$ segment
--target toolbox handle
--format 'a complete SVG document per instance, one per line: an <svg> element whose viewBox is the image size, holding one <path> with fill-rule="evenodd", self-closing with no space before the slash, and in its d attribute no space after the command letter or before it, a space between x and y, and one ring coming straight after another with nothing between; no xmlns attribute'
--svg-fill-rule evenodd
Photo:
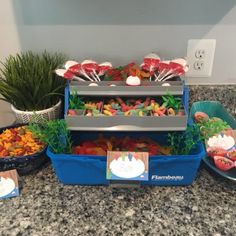
<svg viewBox="0 0 236 236"><path fill-rule="evenodd" d="M109 127L106 128L108 131L109 129L113 131L119 130L117 131L122 130L120 131L125 130L130 130L134 131L138 130L136 131L140 130L140 127L139 126L131 125L118 125Z"/></svg>
<svg viewBox="0 0 236 236"><path fill-rule="evenodd" d="M100 128L96 128L96 130L103 131L155 131L157 130L153 127L143 127L132 125L115 125L117 126L104 127ZM173 128L173 127L170 129L174 131L185 130L184 126L181 130L179 127ZM165 131L167 130L166 127L163 127L163 129L160 127L158 127L158 131ZM90 129L86 127L86 130L90 130ZM94 127L92 127L91 130L94 130Z"/></svg>

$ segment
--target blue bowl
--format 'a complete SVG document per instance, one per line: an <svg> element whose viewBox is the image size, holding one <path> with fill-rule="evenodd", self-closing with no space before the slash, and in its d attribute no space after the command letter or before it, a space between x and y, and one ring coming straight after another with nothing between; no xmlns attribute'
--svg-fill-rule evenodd
<svg viewBox="0 0 236 236"><path fill-rule="evenodd" d="M24 175L29 174L34 171L38 169L50 159L46 156L46 150L47 146L40 152L36 153L32 155L25 156L11 157L0 157L0 171L5 171L7 170L16 169L19 175ZM0 129L0 133L7 129L23 126L22 124L18 124L9 126L1 128Z"/></svg>

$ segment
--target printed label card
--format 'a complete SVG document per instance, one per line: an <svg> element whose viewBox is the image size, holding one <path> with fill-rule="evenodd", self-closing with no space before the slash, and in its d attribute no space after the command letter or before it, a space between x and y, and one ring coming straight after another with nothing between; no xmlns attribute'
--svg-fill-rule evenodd
<svg viewBox="0 0 236 236"><path fill-rule="evenodd" d="M147 152L131 152L123 151L125 152L119 151L108 151L107 154L107 171L106 178L110 180L125 180L146 181L148 180L149 172L148 168L149 164L149 153Z"/></svg>
<svg viewBox="0 0 236 236"><path fill-rule="evenodd" d="M8 171L0 172L0 199L8 198L12 197L19 196L19 190L18 179L18 175L16 170L10 170Z"/></svg>
<svg viewBox="0 0 236 236"><path fill-rule="evenodd" d="M232 129L225 131L224 131L219 134L217 134L209 138L206 142L206 147L213 147L222 148L226 150L236 149L236 130L230 130Z"/></svg>

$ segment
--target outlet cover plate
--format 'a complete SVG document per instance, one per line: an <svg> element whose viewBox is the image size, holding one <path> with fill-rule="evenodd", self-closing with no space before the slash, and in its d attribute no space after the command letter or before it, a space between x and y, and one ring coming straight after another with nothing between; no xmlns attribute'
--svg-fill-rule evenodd
<svg viewBox="0 0 236 236"><path fill-rule="evenodd" d="M188 41L187 56L187 61L189 66L189 70L186 74L186 77L210 77L212 73L213 64L215 51L216 44L216 40L214 39L192 39ZM198 63L201 62L202 67L198 68L196 66L196 64L200 64Z"/></svg>

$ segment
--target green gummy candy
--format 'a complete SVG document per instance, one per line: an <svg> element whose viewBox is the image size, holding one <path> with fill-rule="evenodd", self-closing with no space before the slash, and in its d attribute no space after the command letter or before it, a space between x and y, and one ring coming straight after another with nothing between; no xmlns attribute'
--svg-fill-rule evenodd
<svg viewBox="0 0 236 236"><path fill-rule="evenodd" d="M152 106L148 106L147 105L146 110L152 110Z"/></svg>
<svg viewBox="0 0 236 236"><path fill-rule="evenodd" d="M99 115L100 111L96 109L93 109L92 112L94 116L95 116Z"/></svg>
<svg viewBox="0 0 236 236"><path fill-rule="evenodd" d="M130 114L136 116L138 113L138 111L134 110L130 110Z"/></svg>
<svg viewBox="0 0 236 236"><path fill-rule="evenodd" d="M111 104L111 107L114 109L119 110L120 108L120 106L116 104Z"/></svg>
<svg viewBox="0 0 236 236"><path fill-rule="evenodd" d="M144 103L140 103L142 104L136 106L137 109L141 109L144 108Z"/></svg>

